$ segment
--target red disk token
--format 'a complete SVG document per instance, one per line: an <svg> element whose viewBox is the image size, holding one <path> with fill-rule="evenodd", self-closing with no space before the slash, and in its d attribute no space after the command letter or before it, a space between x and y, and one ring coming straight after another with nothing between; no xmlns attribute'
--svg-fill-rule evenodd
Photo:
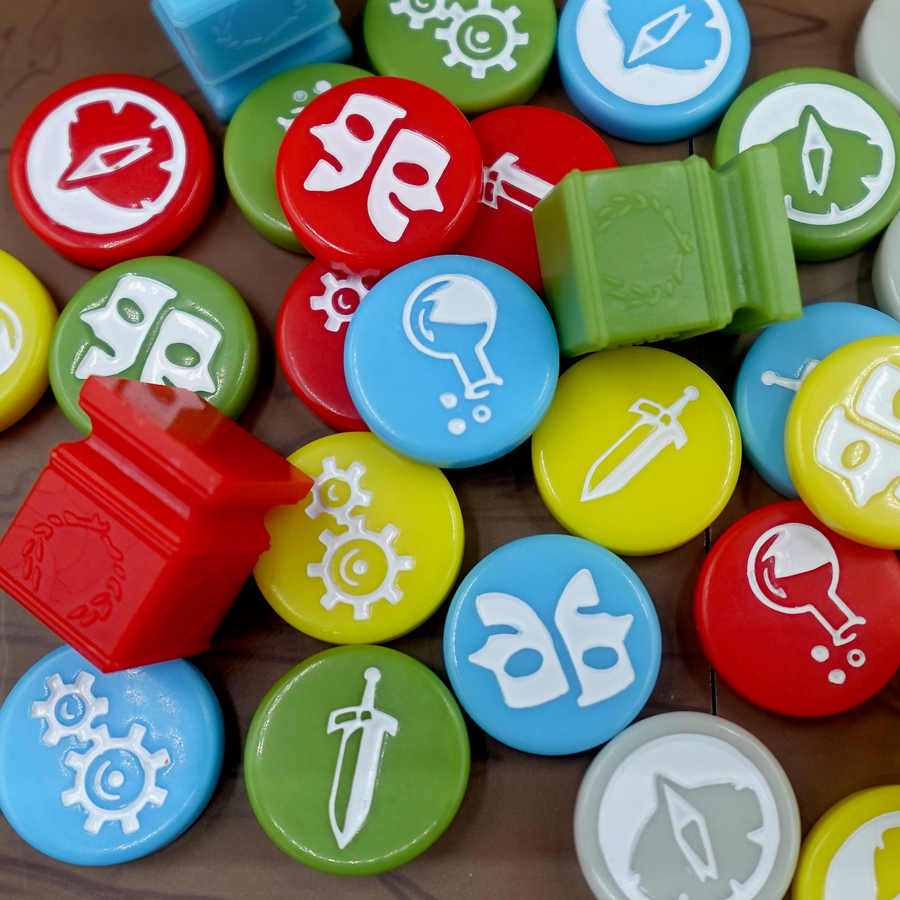
<svg viewBox="0 0 900 900"><path fill-rule="evenodd" d="M379 276L416 259L452 250L464 236L476 214L482 164L478 143L467 120L454 105L429 87L408 80L390 77L373 77L338 85L315 99L297 116L282 143L275 168L278 196L288 220L304 246L323 263L334 266L343 265L356 272L372 270Z"/></svg>
<svg viewBox="0 0 900 900"><path fill-rule="evenodd" d="M314 259L300 274L289 289L281 308L276 329L277 352L284 373L293 390L309 409L327 424L339 431L368 431L351 399L344 372L344 348L347 326L360 302L374 283L374 279L331 269Z"/></svg>
<svg viewBox="0 0 900 900"><path fill-rule="evenodd" d="M215 167L210 145L199 119L183 99L164 86L139 76L116 74L87 77L59 89L40 103L26 119L13 142L9 170L11 191L15 204L31 229L65 257L87 267L104 268L135 257L166 254L183 242L197 227L211 202L215 181Z"/></svg>
<svg viewBox="0 0 900 900"><path fill-rule="evenodd" d="M900 665L900 563L893 552L864 546L843 538L821 524L800 501L771 505L743 517L718 540L703 565L695 592L695 616L701 642L712 666L735 691L759 706L787 715L818 716L841 712L865 701L883 687Z"/></svg>
<svg viewBox="0 0 900 900"><path fill-rule="evenodd" d="M478 213L473 226L457 249L457 253L479 257L499 264L515 273L537 292L544 293L531 213L534 207L564 176L574 169L590 171L618 166L607 144L591 128L572 116L556 110L531 105L494 110L474 120L472 126L481 148L483 160L483 179Z"/></svg>

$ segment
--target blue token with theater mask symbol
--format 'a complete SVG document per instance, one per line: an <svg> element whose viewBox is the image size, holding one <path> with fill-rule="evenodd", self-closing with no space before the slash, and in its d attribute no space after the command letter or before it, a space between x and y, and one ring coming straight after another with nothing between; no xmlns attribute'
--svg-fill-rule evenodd
<svg viewBox="0 0 900 900"><path fill-rule="evenodd" d="M499 458L526 440L545 416L556 387L559 363L558 341L551 317L535 292L518 277L494 263L466 256L437 256L418 260L394 271L374 286L350 323L345 344L345 372L353 403L372 432L395 451L416 461L444 468L473 466Z"/></svg>
<svg viewBox="0 0 900 900"><path fill-rule="evenodd" d="M678 140L703 130L721 115L736 95L749 62L750 40L747 22L738 0L616 0L573 0L564 7L559 26L558 52L562 82L569 97L588 119L610 133L629 140L655 143Z"/></svg>
<svg viewBox="0 0 900 900"><path fill-rule="evenodd" d="M476 565L459 587L449 609L444 632L444 655L448 676L461 706L482 729L504 744L529 753L555 755L582 752L606 742L629 724L646 703L657 677L661 655L660 629L654 605L637 575L612 552L588 540L566 535L543 535L522 539L499 548Z"/></svg>
<svg viewBox="0 0 900 900"><path fill-rule="evenodd" d="M0 709L0 808L9 823L22 838L45 855L76 865L108 865L129 861L151 853L178 837L196 820L208 802L217 783L223 759L224 731L221 709L210 684L194 666L181 659L104 675L70 647L62 647L40 660L19 680Z"/></svg>

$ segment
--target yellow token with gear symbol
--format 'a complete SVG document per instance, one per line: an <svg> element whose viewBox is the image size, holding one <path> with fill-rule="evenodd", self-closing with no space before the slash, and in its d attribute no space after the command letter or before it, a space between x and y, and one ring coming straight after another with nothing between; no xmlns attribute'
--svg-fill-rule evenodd
<svg viewBox="0 0 900 900"><path fill-rule="evenodd" d="M441 471L400 457L369 433L345 433L323 438L297 451L288 459L315 480L309 495L296 505L276 507L267 514L265 521L272 545L255 566L254 575L262 593L277 612L297 629L318 639L335 643L380 643L403 635L423 622L437 609L456 579L461 563L464 539L461 512L453 490Z"/></svg>
<svg viewBox="0 0 900 900"><path fill-rule="evenodd" d="M719 514L731 496L739 471L741 447L737 421L726 396L711 378L693 363L675 354L654 348L631 347L597 352L578 362L561 377L550 411L532 437L532 458L539 491L551 512L570 532L598 543L621 555L658 554L683 544L704 530Z"/></svg>
<svg viewBox="0 0 900 900"><path fill-rule="evenodd" d="M802 500L819 519L841 535L867 545L889 549L900 549L900 337L878 336L850 343L826 357L805 379L790 409L785 432L785 447L789 472Z"/></svg>
<svg viewBox="0 0 900 900"><path fill-rule="evenodd" d="M38 401L48 386L48 359L51 339L57 319L57 311L47 291L29 270L9 254L0 250L0 432L21 419Z"/></svg>

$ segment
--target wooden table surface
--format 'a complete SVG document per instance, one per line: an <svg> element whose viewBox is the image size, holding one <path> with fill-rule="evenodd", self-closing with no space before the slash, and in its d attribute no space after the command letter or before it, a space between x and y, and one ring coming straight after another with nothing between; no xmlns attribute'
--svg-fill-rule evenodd
<svg viewBox="0 0 900 900"><path fill-rule="evenodd" d="M109 868L76 867L51 860L29 847L0 818L0 896L9 900L212 898L396 898L400 900L592 898L575 857L571 827L575 795L594 752L556 759L531 756L504 747L471 725L472 775L459 815L442 838L416 861L379 877L345 878L315 872L285 856L265 835L249 807L241 771L242 746L251 717L267 689L292 666L326 646L293 630L270 609L250 579L221 625L210 651L194 660L215 688L224 710L227 733L224 773L210 805L184 836L148 858ZM716 713L749 729L771 749L786 771L798 796L804 833L836 801L856 790L900 781L900 681L895 677L874 699L844 714L810 721L777 716L747 704L714 677L699 647L691 611L693 585L709 544L748 511L781 499L745 463L732 501L706 534L667 554L628 560L650 591L662 624L663 660L658 681L642 717L678 709ZM0 158L6 163L15 133L28 112L50 92L77 78L104 72L129 72L157 79L184 96L203 119L219 157L224 132L148 10L147 0L0 0ZM244 297L257 322L263 347L260 385L240 423L283 455L331 432L296 399L278 366L273 347L276 317L287 288L307 261L267 242L248 225L229 195L220 168L216 197L199 230L175 253L210 266L230 281ZM769 73L796 66L823 66L853 73L853 48L868 0L743 0L754 40L747 84ZM535 490L528 445L491 465L448 473L463 508L467 538L462 574L498 546L527 535L562 532ZM28 416L0 436L0 532L4 532L56 444L80 437L48 393ZM5 176L0 184L0 247L25 263L48 288L59 308L95 273L65 261L27 228L12 204ZM0 700L31 665L60 644L59 639L0 591ZM874 245L841 261L799 266L803 303L838 300L874 305L870 279ZM740 360L754 335L733 338L714 335L671 346L709 371L729 396ZM620 165L684 158L693 152L709 157L713 131L670 145L644 146L607 138ZM446 604L427 624L391 645L444 674L440 643ZM577 113L562 91L555 66L533 102ZM343 1L343 24L361 49L360 0ZM367 66L359 48L354 63Z"/></svg>

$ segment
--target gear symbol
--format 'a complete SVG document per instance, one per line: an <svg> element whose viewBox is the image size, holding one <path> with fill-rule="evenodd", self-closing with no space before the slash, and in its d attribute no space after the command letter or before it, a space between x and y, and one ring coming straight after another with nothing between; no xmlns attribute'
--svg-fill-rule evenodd
<svg viewBox="0 0 900 900"><path fill-rule="evenodd" d="M343 324L348 323L352 318L353 312L344 312L337 299L340 291L348 288L357 294L360 303L368 292L361 275L350 274L345 278L339 279L331 272L327 272L320 278L324 289L323 294L310 297L310 306L312 310L320 310L325 312L327 316L325 329L334 332L338 332Z"/></svg>
<svg viewBox="0 0 900 900"><path fill-rule="evenodd" d="M434 6L431 10L423 12L419 7L427 4L428 0L406 0L394 0L388 5L393 15L407 15L409 19L409 28L420 31L424 26L425 22L432 19L444 20L450 17L446 9L445 0L435 0Z"/></svg>
<svg viewBox="0 0 900 900"><path fill-rule="evenodd" d="M323 581L326 591L319 602L330 612L338 603L345 603L354 607L353 618L359 621L369 619L370 606L382 598L393 604L399 603L403 595L395 583L399 571L410 571L415 562L411 556L399 556L392 546L400 531L390 523L379 533L365 527L363 515L349 518L347 532L337 535L327 529L319 535L319 540L327 547L321 562L307 564L307 575L312 578L317 577ZM351 586L359 586L347 569L357 576L364 575L368 567L364 559L351 560L360 553L358 549L342 554L343 548L355 541L365 541L378 546L384 556L386 572L381 582L375 589L363 594L354 594L342 589L335 580L334 567L338 561L338 571L342 581Z"/></svg>
<svg viewBox="0 0 900 900"><path fill-rule="evenodd" d="M126 737L111 738L105 724L92 732L93 745L85 754L70 750L65 759L65 765L76 771L75 786L63 792L61 798L66 808L79 803L87 813L84 829L96 835L104 823L119 821L125 834L132 834L140 829L138 815L148 802L161 807L169 792L156 784L157 771L170 763L169 754L164 748L151 754L142 744L147 728L137 723L133 723ZM109 809L98 805L90 795L88 789L88 775L95 763L113 750L129 754L136 759L143 774L143 784L134 799L119 808ZM122 796L107 791L101 784L101 779L114 791L125 783L125 775L113 766L113 761L109 759L100 763L90 782L91 789L103 800L118 801Z"/></svg>
<svg viewBox="0 0 900 900"><path fill-rule="evenodd" d="M461 63L469 67L473 78L483 79L488 68L499 65L506 71L511 71L516 65L513 55L516 46L528 44L529 34L516 32L513 22L522 14L518 7L512 6L502 11L493 8L491 0L477 0L477 4L473 9L465 10L456 2L447 10L452 22L448 27L435 29L435 38L446 42L451 51L442 60L449 68ZM472 20L479 18L490 18L500 25L505 35L503 48L489 56L490 50L491 33L483 28L476 30Z"/></svg>
<svg viewBox="0 0 900 900"><path fill-rule="evenodd" d="M324 514L330 515L341 525L348 526L352 518L351 512L358 507L368 507L372 498L371 492L362 489L360 485L361 476L366 472L365 467L355 460L346 470L337 469L335 457L328 457L322 460L322 473L316 478L310 491L312 500L306 508L306 514L313 520ZM342 482L347 485L348 495L342 504L336 492L336 485L331 482ZM323 488L325 497L323 500Z"/></svg>
<svg viewBox="0 0 900 900"><path fill-rule="evenodd" d="M65 684L58 673L48 677L46 684L50 691L50 696L46 700L32 702L31 717L43 719L47 725L47 729L42 738L43 743L55 747L63 737L73 736L83 743L91 741L95 732L92 726L94 719L108 713L109 705L107 698L94 696L91 689L96 677L81 670L72 684ZM77 698L73 709L60 708L60 703L69 697Z"/></svg>

